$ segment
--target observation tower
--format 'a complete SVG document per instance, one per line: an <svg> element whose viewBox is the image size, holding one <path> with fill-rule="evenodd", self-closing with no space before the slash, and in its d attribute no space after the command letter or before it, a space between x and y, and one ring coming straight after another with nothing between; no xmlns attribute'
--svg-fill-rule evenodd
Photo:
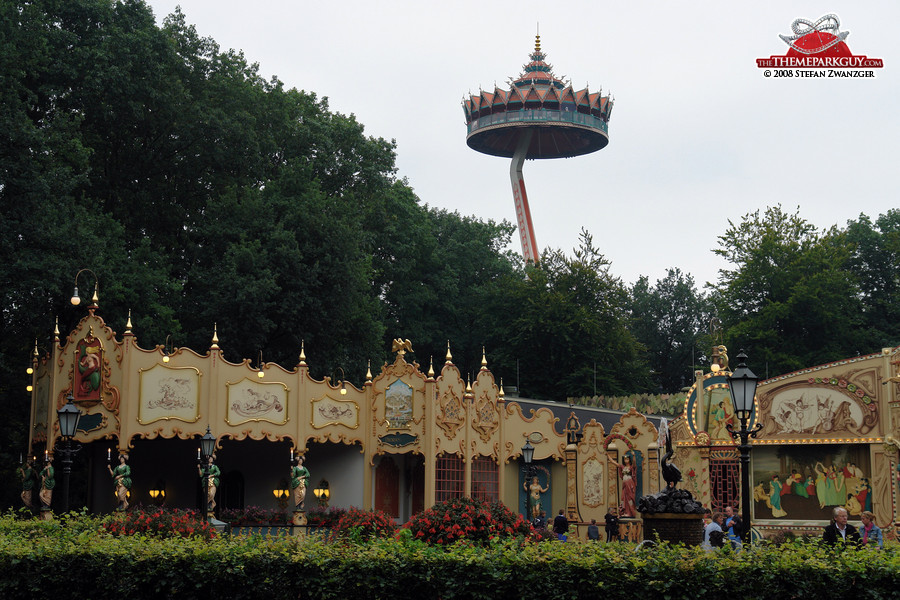
<svg viewBox="0 0 900 600"><path fill-rule="evenodd" d="M511 158L510 174L519 232L525 261L537 263L539 256L522 173L524 159L568 158L594 152L608 145L608 124L614 100L600 92L592 93L586 88L575 92L571 84L558 79L545 59L538 33L533 51L519 78L509 81L510 88L506 90L495 87L493 92L482 91L463 100L467 129L467 143L470 148L489 155Z"/></svg>

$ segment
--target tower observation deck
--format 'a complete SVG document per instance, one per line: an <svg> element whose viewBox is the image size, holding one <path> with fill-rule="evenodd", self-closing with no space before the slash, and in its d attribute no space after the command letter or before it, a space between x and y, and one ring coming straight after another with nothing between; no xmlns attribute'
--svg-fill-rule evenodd
<svg viewBox="0 0 900 600"><path fill-rule="evenodd" d="M601 91L591 93L587 88L576 91L572 86L556 77L541 50L540 38L537 34L534 51L519 77L510 81L510 89L494 88L493 92L482 91L463 100L467 129L467 143L470 148L489 155L511 158L510 175L523 254L526 262L538 262L539 255L525 189L522 168L525 159L567 158L595 152L609 143L608 124L614 101L608 96L603 96Z"/></svg>

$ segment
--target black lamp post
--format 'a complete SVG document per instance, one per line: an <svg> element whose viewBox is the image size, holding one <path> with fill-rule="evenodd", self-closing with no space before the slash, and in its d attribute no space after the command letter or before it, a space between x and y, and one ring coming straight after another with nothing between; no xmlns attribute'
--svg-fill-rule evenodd
<svg viewBox="0 0 900 600"><path fill-rule="evenodd" d="M525 445L521 448L524 463L523 470L526 487L533 476L533 462L534 448L527 439ZM530 494L526 492L525 503L525 510L524 514L531 520L531 517L529 510L529 502Z"/></svg>
<svg viewBox="0 0 900 600"><path fill-rule="evenodd" d="M749 547L751 540L751 512L750 457L751 445L748 438L756 438L757 434L762 428L762 424L758 422L751 430L747 428L752 414L758 378L746 365L747 356L742 349L736 357L739 363L737 368L728 379L729 390L736 414L740 422L740 430L735 432L729 423L727 429L734 439L740 438L740 444L738 448L740 453L741 481L741 508L742 520L741 535L743 543Z"/></svg>
<svg viewBox="0 0 900 600"><path fill-rule="evenodd" d="M202 455L202 461L201 470L203 478L203 486L204 490L203 499L201 505L201 514L206 515L209 510L209 504L208 500L209 490L209 458L213 455L216 439L212 433L208 424L207 431L200 440L200 451Z"/></svg>
<svg viewBox="0 0 900 600"><path fill-rule="evenodd" d="M65 405L57 411L60 431L59 446L55 451L62 455L62 493L63 497L62 512L68 512L69 504L69 481L73 462L72 457L80 450L80 446L74 446L72 442L81 414L79 410L75 405L73 395L69 394Z"/></svg>

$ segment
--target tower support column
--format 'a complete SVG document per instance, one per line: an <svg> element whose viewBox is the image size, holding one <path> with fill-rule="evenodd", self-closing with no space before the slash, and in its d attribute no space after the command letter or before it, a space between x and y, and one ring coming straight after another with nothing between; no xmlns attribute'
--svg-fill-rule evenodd
<svg viewBox="0 0 900 600"><path fill-rule="evenodd" d="M539 257L523 176L523 166L533 133L531 129L525 129L519 136L515 152L510 165L510 179L512 187L519 232L525 262L538 263Z"/></svg>

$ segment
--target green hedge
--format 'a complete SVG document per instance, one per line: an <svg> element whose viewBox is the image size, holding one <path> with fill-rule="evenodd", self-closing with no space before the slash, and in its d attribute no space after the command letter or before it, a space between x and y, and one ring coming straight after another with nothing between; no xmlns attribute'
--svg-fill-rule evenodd
<svg viewBox="0 0 900 600"><path fill-rule="evenodd" d="M81 517L44 523L0 517L0 598L117 598L135 600L147 598L310 599L384 598L449 599L562 598L740 598L900 598L900 549L894 544L883 550L836 550L802 542L760 548L738 554L725 550L708 553L700 549L666 545L638 551L632 545L616 544L505 541L482 547L456 545L450 550L417 542L406 530L395 539L374 540L364 544L328 542L318 537L266 539L256 536L221 536L209 541L198 538L160 538L143 535L116 537L100 533L97 519Z"/></svg>

